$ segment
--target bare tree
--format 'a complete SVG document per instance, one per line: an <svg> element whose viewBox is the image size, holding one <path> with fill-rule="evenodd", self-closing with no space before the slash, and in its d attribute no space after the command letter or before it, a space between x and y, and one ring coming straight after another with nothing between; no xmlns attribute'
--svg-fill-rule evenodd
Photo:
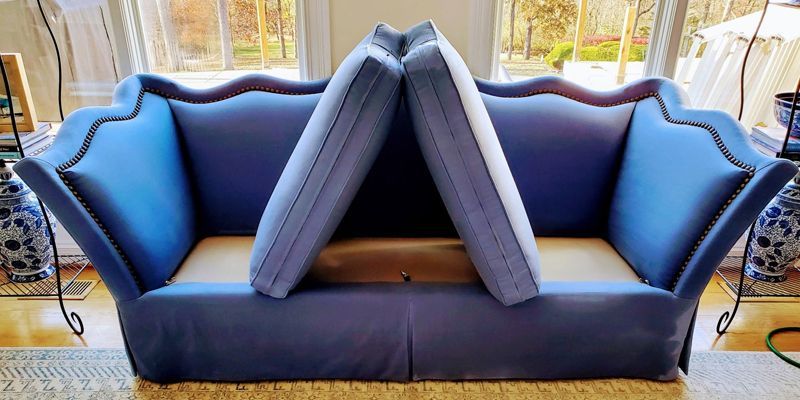
<svg viewBox="0 0 800 400"><path fill-rule="evenodd" d="M277 31L280 43L281 53L283 59L287 58L283 22L283 14L281 0L277 0Z"/></svg>
<svg viewBox="0 0 800 400"><path fill-rule="evenodd" d="M732 11L733 1L734 0L725 0L725 3L723 12L719 23L724 22L729 19L730 18L728 18Z"/></svg>
<svg viewBox="0 0 800 400"><path fill-rule="evenodd" d="M221 49L223 65L224 70L233 70L233 46L230 25L228 7L228 0L217 0L217 9L219 25L219 29L221 44Z"/></svg>
<svg viewBox="0 0 800 400"><path fill-rule="evenodd" d="M532 43L533 23L533 19L527 19L526 34L524 48L523 52L525 61L530 59Z"/></svg>
<svg viewBox="0 0 800 400"><path fill-rule="evenodd" d="M656 3L655 0L636 0L635 4L637 9L636 16L634 22L632 31L634 36L636 36L636 32L638 28L639 22L641 17L649 12L654 8ZM647 5L643 5L643 3L649 2L647 1L651 2Z"/></svg>
<svg viewBox="0 0 800 400"><path fill-rule="evenodd" d="M705 28L708 21L709 16L711 8L711 2L709 1L704 4L702 16L700 19L700 22L698 26L698 29L703 28Z"/></svg>
<svg viewBox="0 0 800 400"><path fill-rule="evenodd" d="M526 31L524 51L524 56L526 60L530 59L530 55L532 47L532 39L534 27L537 26L537 32L541 39L551 42L555 42L566 34L572 21L574 21L577 15L577 6L573 1L553 0L520 0L518 11L521 17L526 23Z"/></svg>
<svg viewBox="0 0 800 400"><path fill-rule="evenodd" d="M513 51L514 43L514 35L515 25L514 27L516 17L515 12L516 14L516 0L511 0L511 4L509 22L509 40L507 58L509 60L511 60Z"/></svg>
<svg viewBox="0 0 800 400"><path fill-rule="evenodd" d="M182 61L179 50L177 37L171 15L171 0L156 0L156 6L162 30L167 62L167 66L170 71L179 71L182 67Z"/></svg>

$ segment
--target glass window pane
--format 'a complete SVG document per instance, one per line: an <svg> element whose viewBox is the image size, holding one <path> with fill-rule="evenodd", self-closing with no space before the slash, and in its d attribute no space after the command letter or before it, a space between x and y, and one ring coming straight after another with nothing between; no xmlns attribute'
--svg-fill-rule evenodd
<svg viewBox="0 0 800 400"><path fill-rule="evenodd" d="M688 9L675 78L687 91L694 107L723 110L737 118L739 111L740 75L746 50L755 29L763 7L763 1L736 0L689 0ZM773 97L779 92L790 92L794 87L800 74L800 7L791 7L771 4L757 39L754 44L747 62L745 80L745 99L741 121L747 127L758 125L778 127L773 112Z"/></svg>
<svg viewBox="0 0 800 400"><path fill-rule="evenodd" d="M504 0L500 63L500 80L516 80L545 75L558 75L596 89L610 88L641 77L652 24L656 0L537 0ZM580 50L573 57L576 32L580 25L582 29ZM623 66L618 62L621 48L627 51L628 55Z"/></svg>
<svg viewBox="0 0 800 400"><path fill-rule="evenodd" d="M296 42L295 0L140 0L139 5L148 61L151 72L163 74L186 84L197 87L212 86L248 73L261 72L287 79L299 79ZM263 44L269 50L262 52Z"/></svg>

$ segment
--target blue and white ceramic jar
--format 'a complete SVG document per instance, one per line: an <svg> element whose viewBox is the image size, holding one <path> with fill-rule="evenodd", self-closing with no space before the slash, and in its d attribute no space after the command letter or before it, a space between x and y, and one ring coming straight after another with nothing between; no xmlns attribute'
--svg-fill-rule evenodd
<svg viewBox="0 0 800 400"><path fill-rule="evenodd" d="M11 281L19 283L35 282L50 277L55 271L55 267L51 264L52 252L49 233L42 212L35 195L13 172L8 166L0 167L0 260ZM55 220L48 210L48 216L52 224L52 231L55 232Z"/></svg>
<svg viewBox="0 0 800 400"><path fill-rule="evenodd" d="M785 272L800 255L800 173L783 187L779 193L760 214L751 233L752 237L747 252L747 262L745 266L745 274L751 278L761 281L774 283L786 281Z"/></svg>

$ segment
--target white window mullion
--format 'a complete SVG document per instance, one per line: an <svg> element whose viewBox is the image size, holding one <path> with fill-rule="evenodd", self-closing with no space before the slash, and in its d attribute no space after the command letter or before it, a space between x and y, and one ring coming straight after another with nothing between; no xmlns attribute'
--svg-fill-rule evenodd
<svg viewBox="0 0 800 400"><path fill-rule="evenodd" d="M656 7L652 32L650 37L644 69L644 76L664 76L670 78L674 77L681 44L681 38L689 0L658 0Z"/></svg>
<svg viewBox="0 0 800 400"><path fill-rule="evenodd" d="M298 58L301 79L306 80L320 79L330 76L332 72L331 59L329 0L296 0L296 13Z"/></svg>
<svg viewBox="0 0 800 400"><path fill-rule="evenodd" d="M296 22L298 61L301 79L320 79L331 75L330 29L329 14L329 0L296 0ZM149 67L138 0L109 0L109 5L116 46L119 57L119 66L123 76L127 76L132 74L149 72Z"/></svg>
<svg viewBox="0 0 800 400"><path fill-rule="evenodd" d="M149 67L143 36L139 9L138 0L109 0L109 7L111 16L117 54L119 54L119 62L120 71L123 77L138 73L144 73L149 72Z"/></svg>
<svg viewBox="0 0 800 400"><path fill-rule="evenodd" d="M496 79L499 71L499 50L502 32L503 0L472 0L471 17L469 32L469 46L466 61L473 75L486 79Z"/></svg>

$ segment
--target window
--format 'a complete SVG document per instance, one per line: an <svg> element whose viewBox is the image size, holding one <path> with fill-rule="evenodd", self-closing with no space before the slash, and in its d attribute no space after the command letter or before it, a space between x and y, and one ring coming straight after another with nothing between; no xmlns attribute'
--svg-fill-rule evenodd
<svg viewBox="0 0 800 400"><path fill-rule="evenodd" d="M139 10L147 67L150 72L162 74L194 87L212 86L244 74L260 71L286 79L299 79L296 13L295 0L139 0Z"/></svg>
<svg viewBox="0 0 800 400"><path fill-rule="evenodd" d="M694 107L723 110L738 117L739 105L740 75L745 53L761 13L764 2L748 0L689 0L675 78L687 91ZM747 62L744 111L741 122L748 127L756 125L776 126L772 108L772 98L776 93L792 91L800 71L800 8L771 4Z"/></svg>
<svg viewBox="0 0 800 400"><path fill-rule="evenodd" d="M642 77L649 39L652 28L656 0L504 0L503 12L499 79L504 80L515 80L544 75L558 75L594 88L609 88ZM579 49L575 51L575 37L580 39ZM625 61L619 63L620 54L625 55Z"/></svg>

